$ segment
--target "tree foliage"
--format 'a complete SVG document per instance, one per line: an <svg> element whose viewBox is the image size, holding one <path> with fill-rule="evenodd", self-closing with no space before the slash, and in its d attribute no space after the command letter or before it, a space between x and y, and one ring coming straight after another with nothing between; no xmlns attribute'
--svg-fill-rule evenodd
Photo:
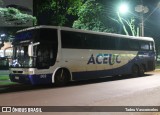
<svg viewBox="0 0 160 115"><path fill-rule="evenodd" d="M36 18L31 15L23 13L23 12L17 9L12 7L7 7L9 8L4 7L4 2L1 0L0 1L0 18L2 22L0 23L4 23L3 22L7 24L21 25L26 24L26 23L31 21L35 25L37 22ZM10 38L8 34L7 36L3 37L1 37L0 44L0 48L4 45L4 41L6 41ZM9 33L9 30L7 30L7 33Z"/></svg>
<svg viewBox="0 0 160 115"><path fill-rule="evenodd" d="M31 15L22 13L22 12L17 9L9 7L10 8L0 8L0 17L4 19L7 24L8 22L11 23L13 22L15 25L21 25L27 23L28 21L32 21L32 19L35 25L36 23L36 18Z"/></svg>
<svg viewBox="0 0 160 115"><path fill-rule="evenodd" d="M3 0L0 0L0 18L4 19L5 23L12 23L16 25L21 25L25 24L30 21L33 21L33 23L35 26L37 22L36 18L31 15L23 13L19 10L15 8L11 7L7 8L2 6L4 5L4 4Z"/></svg>
<svg viewBox="0 0 160 115"><path fill-rule="evenodd" d="M96 0L87 0L80 8L78 12L78 20L74 21L73 27L75 28L89 30L99 31L108 32L114 32L115 30L113 26L110 26L110 21L106 14L106 11L104 11L104 7L101 3Z"/></svg>
<svg viewBox="0 0 160 115"><path fill-rule="evenodd" d="M117 15L116 11L113 10L116 9L114 6L110 7L111 4L114 4L114 2L109 2L105 0L40 0L42 1L37 0L37 4L38 3L36 6L37 12L38 10L37 15L38 15L42 14L40 18L43 19L44 17L47 23L47 24L52 25L66 26L69 22L71 24L72 21L71 20L73 20L73 25L71 26L74 28L82 29L87 30L101 31L106 32L110 32L119 33L119 29L120 29L122 25L124 31L127 35L131 33L133 34L135 34L134 24L134 20L130 19L126 21L122 18L119 18ZM74 21L73 19L73 16L75 19ZM127 29L131 29L131 32L129 30ZM113 19L115 20L117 21L113 21ZM107 2L107 6L106 4ZM109 9L108 7L109 5Z"/></svg>
<svg viewBox="0 0 160 115"><path fill-rule="evenodd" d="M67 18L68 15L76 15L79 10L79 9L83 2L83 0L51 0L45 1L47 0L41 0L41 2L37 5L37 9L40 11L39 14L43 12L51 12L50 15L51 20L48 21L50 21L49 24L56 25L61 25L59 26L66 25L64 24L68 21Z"/></svg>
<svg viewBox="0 0 160 115"><path fill-rule="evenodd" d="M115 19L111 18L111 19L121 25L122 25L124 31L126 35L139 36L139 27L136 27L135 21L135 17L131 16L130 18L126 19L121 16L119 12L117 12L117 19L113 18Z"/></svg>

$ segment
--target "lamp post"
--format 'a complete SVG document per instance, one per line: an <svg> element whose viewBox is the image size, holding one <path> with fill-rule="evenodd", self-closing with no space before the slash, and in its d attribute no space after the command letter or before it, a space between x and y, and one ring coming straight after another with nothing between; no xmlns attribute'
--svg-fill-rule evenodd
<svg viewBox="0 0 160 115"><path fill-rule="evenodd" d="M135 7L135 11L139 13L140 13L140 17L141 21L140 26L140 35L143 36L144 36L144 16L143 15L149 11L148 7L142 5L138 5Z"/></svg>
<svg viewBox="0 0 160 115"><path fill-rule="evenodd" d="M144 14L148 12L149 11L148 7L142 5L138 5L135 7L135 11L139 13L140 13L140 25L139 23L140 27L140 36L144 36ZM119 13L124 14L126 14L129 10L128 11L129 7L128 9L128 4L125 3L121 4L118 10L118 16L121 23L122 23L124 27L123 21L121 21L123 19L121 18ZM138 29L137 31L138 32L137 35L139 35ZM142 3L143 5L143 2Z"/></svg>

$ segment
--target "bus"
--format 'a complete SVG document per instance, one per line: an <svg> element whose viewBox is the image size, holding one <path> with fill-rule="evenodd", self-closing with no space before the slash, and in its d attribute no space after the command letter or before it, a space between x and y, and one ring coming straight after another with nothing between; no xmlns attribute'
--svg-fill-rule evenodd
<svg viewBox="0 0 160 115"><path fill-rule="evenodd" d="M12 43L13 49L13 55L12 60L10 64L10 80L14 82L25 83L29 83L34 85L39 84L50 84L54 83L57 85L65 85L68 81L85 80L92 79L101 78L109 76L113 76L130 75L135 77L138 76L143 76L145 72L152 71L155 69L155 44L153 38L147 37L139 37L129 36L111 33L98 32L86 30L75 29L66 27L52 26L44 26L37 26L21 30L16 33L15 38Z"/></svg>

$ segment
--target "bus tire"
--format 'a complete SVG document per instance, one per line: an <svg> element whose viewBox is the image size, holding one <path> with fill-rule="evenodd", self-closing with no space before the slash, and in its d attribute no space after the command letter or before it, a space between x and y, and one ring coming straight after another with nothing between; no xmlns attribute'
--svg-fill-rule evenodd
<svg viewBox="0 0 160 115"><path fill-rule="evenodd" d="M67 74L65 70L64 69L60 69L56 72L55 77L55 85L58 86L63 86L67 84L68 80Z"/></svg>
<svg viewBox="0 0 160 115"><path fill-rule="evenodd" d="M145 71L145 67L142 65L140 65L139 70L139 76L144 76Z"/></svg>
<svg viewBox="0 0 160 115"><path fill-rule="evenodd" d="M139 67L137 65L133 65L132 68L132 74L131 72L132 77L138 77L139 73Z"/></svg>

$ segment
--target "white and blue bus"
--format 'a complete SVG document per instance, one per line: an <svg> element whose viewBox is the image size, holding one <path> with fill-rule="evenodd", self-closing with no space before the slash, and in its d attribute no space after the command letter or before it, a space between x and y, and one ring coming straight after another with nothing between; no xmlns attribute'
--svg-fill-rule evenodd
<svg viewBox="0 0 160 115"><path fill-rule="evenodd" d="M125 75L140 76L144 75L144 72L151 71L155 69L155 44L153 39L149 37L136 37L117 34L89 31L70 28L65 27L47 26L37 26L18 31L13 42L13 56L12 60L10 64L10 77L11 81L15 82L37 84L45 84L54 83L58 85L65 85L68 81L83 80L99 78L109 76Z"/></svg>

